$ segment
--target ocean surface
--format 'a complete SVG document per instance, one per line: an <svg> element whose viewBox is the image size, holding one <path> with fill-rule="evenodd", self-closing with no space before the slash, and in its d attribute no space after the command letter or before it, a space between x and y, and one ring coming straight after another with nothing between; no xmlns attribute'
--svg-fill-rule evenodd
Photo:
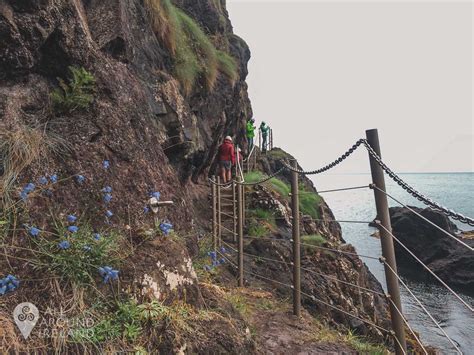
<svg viewBox="0 0 474 355"><path fill-rule="evenodd" d="M450 293L438 284L412 280L403 278L414 293L437 320L449 336L457 343L465 354L474 354L474 315ZM474 217L474 173L412 173L414 174L399 174L405 181L426 196L451 209L470 217ZM369 189L327 193L321 193L338 220L350 220L371 221L376 214L373 191ZM443 354L455 353L454 348L433 323L418 306L408 292L401 286L403 310L412 327L420 333L422 341L441 350ZM370 236L376 229L363 224L341 223L344 239L356 247L357 251L361 254L377 257L381 255L380 240ZM323 174L312 177L313 181L319 191L356 186L368 185L371 181L371 174ZM409 205L423 207L422 203L413 198L386 176L387 192L402 202ZM363 259L371 271L385 288L385 278L383 268L377 260ZM474 228L454 221L460 230L473 230ZM460 294L469 304L474 306L474 298ZM397 206L397 203L389 200L389 206Z"/></svg>

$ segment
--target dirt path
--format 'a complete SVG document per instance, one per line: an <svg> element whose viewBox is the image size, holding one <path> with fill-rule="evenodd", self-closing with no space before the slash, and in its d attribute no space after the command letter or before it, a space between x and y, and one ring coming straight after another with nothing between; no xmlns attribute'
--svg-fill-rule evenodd
<svg viewBox="0 0 474 355"><path fill-rule="evenodd" d="M358 354L354 348L347 344L347 340L340 334L317 321L303 309L300 320L293 316L290 303L276 300L270 292L248 289L235 289L230 291L229 301L239 310L251 327L250 331L253 338L257 343L258 352L262 354Z"/></svg>

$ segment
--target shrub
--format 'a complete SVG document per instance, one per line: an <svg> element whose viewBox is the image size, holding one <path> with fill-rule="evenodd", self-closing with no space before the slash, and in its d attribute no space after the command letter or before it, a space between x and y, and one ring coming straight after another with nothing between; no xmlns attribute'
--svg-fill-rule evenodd
<svg viewBox="0 0 474 355"><path fill-rule="evenodd" d="M80 68L70 66L69 69L72 75L67 84L63 79L58 78L59 83L59 87L54 90L51 95L55 111L58 113L71 113L79 109L87 109L94 99L95 87L95 79L93 75L82 67Z"/></svg>
<svg viewBox="0 0 474 355"><path fill-rule="evenodd" d="M301 237L301 242L307 244L318 246L322 246L326 241L326 239L322 236L319 234L315 234L317 235L306 235Z"/></svg>

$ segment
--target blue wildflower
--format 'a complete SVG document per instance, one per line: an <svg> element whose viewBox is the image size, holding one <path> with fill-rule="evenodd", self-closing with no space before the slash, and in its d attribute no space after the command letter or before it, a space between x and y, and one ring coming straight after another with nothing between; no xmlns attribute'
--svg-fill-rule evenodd
<svg viewBox="0 0 474 355"><path fill-rule="evenodd" d="M28 193L32 192L35 188L36 187L35 184L31 183L29 183L24 187L23 191L27 192Z"/></svg>
<svg viewBox="0 0 474 355"><path fill-rule="evenodd" d="M170 223L162 222L159 227L161 231L162 231L164 235L168 235L173 228L173 225Z"/></svg>
<svg viewBox="0 0 474 355"><path fill-rule="evenodd" d="M226 255L227 251L225 247L221 247L221 251L224 255L225 253Z"/></svg>
<svg viewBox="0 0 474 355"><path fill-rule="evenodd" d="M104 198L103 198L105 203L107 204L110 203L111 199L112 201L112 195L110 193L106 193L104 196Z"/></svg>
<svg viewBox="0 0 474 355"><path fill-rule="evenodd" d="M103 282L106 283L110 280L117 280L118 278L119 271L112 268L108 266L103 266L105 267L99 267L99 273L102 277L103 278Z"/></svg>
<svg viewBox="0 0 474 355"><path fill-rule="evenodd" d="M224 264L226 262L225 258L222 258L218 261L222 264Z"/></svg>
<svg viewBox="0 0 474 355"><path fill-rule="evenodd" d="M86 245L83 247L84 251L89 252L93 249L88 245Z"/></svg>
<svg viewBox="0 0 474 355"><path fill-rule="evenodd" d="M71 245L69 241L65 240L61 242L58 245L59 248L63 250L69 249Z"/></svg>
<svg viewBox="0 0 474 355"><path fill-rule="evenodd" d="M212 260L216 260L217 258L217 253L214 251L210 251L212 252L208 252L208 254L211 258Z"/></svg>
<svg viewBox="0 0 474 355"><path fill-rule="evenodd" d="M112 192L112 188L109 186L107 186L103 188L102 191L102 192L106 193L110 193Z"/></svg>
<svg viewBox="0 0 474 355"><path fill-rule="evenodd" d="M42 192L44 195L49 197L53 195L51 194L53 194L51 189L44 189Z"/></svg>
<svg viewBox="0 0 474 355"><path fill-rule="evenodd" d="M73 225L71 226L70 226L67 228L69 232L74 233L76 233L77 232L79 228L77 226Z"/></svg>
<svg viewBox="0 0 474 355"><path fill-rule="evenodd" d="M144 212L145 214L149 213L150 210L148 206L145 206L144 208Z"/></svg>
<svg viewBox="0 0 474 355"><path fill-rule="evenodd" d="M104 169L108 169L110 167L110 163L109 160L104 160L103 163L103 167Z"/></svg>
<svg viewBox="0 0 474 355"><path fill-rule="evenodd" d="M99 241L101 239L101 235L98 233L94 233L96 234L93 234L94 239L97 241Z"/></svg>
<svg viewBox="0 0 474 355"><path fill-rule="evenodd" d="M28 194L24 189L20 194L21 199L26 202L26 201L28 198Z"/></svg>
<svg viewBox="0 0 474 355"><path fill-rule="evenodd" d="M157 199L158 200L159 200L161 195L160 192L151 192L150 195L150 197L153 197Z"/></svg>
<svg viewBox="0 0 474 355"><path fill-rule="evenodd" d="M50 176L50 180L52 183L56 183L58 181L58 177L57 174L54 174Z"/></svg>
<svg viewBox="0 0 474 355"><path fill-rule="evenodd" d="M109 210L106 211L106 216L107 218L111 218L113 216L113 212Z"/></svg>
<svg viewBox="0 0 474 355"><path fill-rule="evenodd" d="M68 215L67 217L67 221L71 223L75 222L77 219L78 218L74 215Z"/></svg>
<svg viewBox="0 0 474 355"><path fill-rule="evenodd" d="M38 236L40 234L41 230L35 227L30 227L29 230L29 234L34 237Z"/></svg>
<svg viewBox="0 0 474 355"><path fill-rule="evenodd" d="M18 288L19 284L19 280L14 276L13 275L9 275L4 278L0 279L0 295L4 295L5 293L13 291Z"/></svg>
<svg viewBox="0 0 474 355"><path fill-rule="evenodd" d="M41 176L43 177L40 177L39 182L39 184L44 185L48 184L48 180L45 176Z"/></svg>
<svg viewBox="0 0 474 355"><path fill-rule="evenodd" d="M82 175L76 175L76 177L75 178L77 183L81 184L85 181L85 177Z"/></svg>

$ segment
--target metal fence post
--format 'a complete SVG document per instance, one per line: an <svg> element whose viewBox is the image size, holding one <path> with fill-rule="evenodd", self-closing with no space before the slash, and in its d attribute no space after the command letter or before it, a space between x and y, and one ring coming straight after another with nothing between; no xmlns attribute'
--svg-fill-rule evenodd
<svg viewBox="0 0 474 355"><path fill-rule="evenodd" d="M244 266L243 243L243 212L244 208L243 199L243 185L238 184L238 269L239 273L238 280L238 284L239 288L244 286ZM241 180L239 177L239 183Z"/></svg>
<svg viewBox="0 0 474 355"><path fill-rule="evenodd" d="M217 178L217 228L217 237L216 244L219 245L221 244L222 228L221 229L222 224L221 207L222 209L221 202L221 185L220 187L221 180L219 175Z"/></svg>
<svg viewBox="0 0 474 355"><path fill-rule="evenodd" d="M216 181L215 176L213 176L211 185L212 191L212 238L214 250L215 252L217 249L217 210L216 206L217 200L217 194L215 182Z"/></svg>
<svg viewBox="0 0 474 355"><path fill-rule="evenodd" d="M233 242L236 243L237 229L237 218L236 220L237 210L236 191L237 185L234 179L232 182L232 205L233 211L232 215L233 221ZM239 179L241 178L237 177L238 181Z"/></svg>
<svg viewBox="0 0 474 355"><path fill-rule="evenodd" d="M406 353L407 349L406 344L404 325L402 317L399 313L396 308L402 313L402 306L401 306L399 285L397 276L385 265L385 273L387 284L387 289L393 303L389 302L392 326L397 341L395 345L397 355ZM375 201L377 212L377 217L380 223L384 228L379 228L382 248L382 254L390 268L397 272L397 268L393 241L389 233L385 229L392 231L387 198L385 194L374 188ZM369 153L370 164L373 183L380 189L385 192L386 190L383 170L377 163L375 159ZM368 143L372 147L379 157L381 157L381 153L377 128L365 131Z"/></svg>
<svg viewBox="0 0 474 355"><path fill-rule="evenodd" d="M293 314L299 318L301 314L301 271L300 248L300 232L299 199L298 176L298 172L292 172L291 187L292 213L292 228L293 250ZM298 166L297 161L295 161L294 166L297 170Z"/></svg>

